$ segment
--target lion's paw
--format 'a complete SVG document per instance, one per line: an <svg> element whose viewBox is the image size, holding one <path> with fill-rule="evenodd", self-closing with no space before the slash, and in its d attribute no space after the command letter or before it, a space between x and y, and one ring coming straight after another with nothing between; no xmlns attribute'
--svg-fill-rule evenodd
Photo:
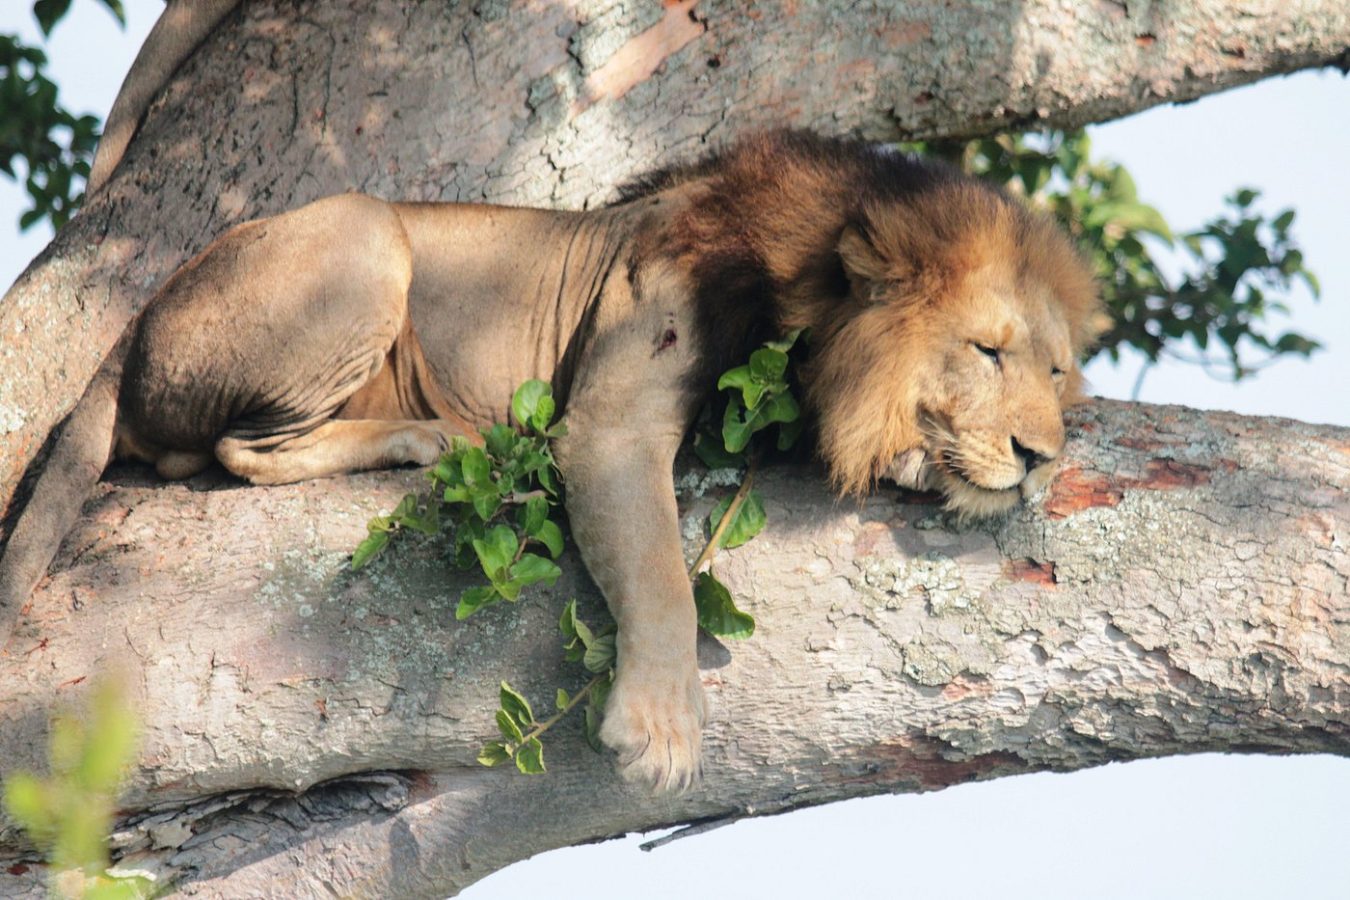
<svg viewBox="0 0 1350 900"><path fill-rule="evenodd" d="M602 742L618 753L620 771L625 779L661 792L681 793L701 778L701 734L706 712L704 693L695 668L689 677L628 676L620 673L608 698L600 734Z"/></svg>
<svg viewBox="0 0 1350 900"><path fill-rule="evenodd" d="M420 466L433 466L450 447L450 441L446 434L430 424L419 424L406 427L401 436L400 455L404 461Z"/></svg>

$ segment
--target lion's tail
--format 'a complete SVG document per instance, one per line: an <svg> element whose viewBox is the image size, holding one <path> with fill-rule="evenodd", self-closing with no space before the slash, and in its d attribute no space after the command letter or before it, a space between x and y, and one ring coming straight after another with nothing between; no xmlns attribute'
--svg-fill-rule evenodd
<svg viewBox="0 0 1350 900"><path fill-rule="evenodd" d="M77 518L83 504L110 461L114 445L121 375L128 341L125 335L101 366L62 428L6 543L0 549L0 646L8 637L23 605L47 570L61 542Z"/></svg>

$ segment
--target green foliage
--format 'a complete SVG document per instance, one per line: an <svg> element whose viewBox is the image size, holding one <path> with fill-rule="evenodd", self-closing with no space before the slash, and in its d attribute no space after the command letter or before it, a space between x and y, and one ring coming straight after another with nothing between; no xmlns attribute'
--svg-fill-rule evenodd
<svg viewBox="0 0 1350 900"><path fill-rule="evenodd" d="M490 583L465 590L456 615L462 619L487 603L517 599L520 587L539 579L551 585L560 572L551 561L521 551L526 540L539 541L555 559L562 549L561 529L548 516L557 496L556 472L546 440L563 433L550 425L556 409L548 385L534 380L519 387L512 401L512 415L529 433L520 436L501 424L483 432L484 448L458 445L430 471L436 489L425 499L409 494L392 514L370 521L370 534L353 555L353 567L363 565L387 545L390 535L404 528L435 534L448 519L454 522L456 559L464 559L467 544ZM728 589L710 572L698 571L718 547L739 547L761 531L767 518L761 499L751 489L755 461L747 452L752 436L778 424L776 445L786 450L801 432L800 410L789 385L789 352L800 336L796 331L781 340L769 342L752 353L749 362L724 374L718 385L727 394L720 432L709 425L701 430L705 452L716 451L715 461L749 465L737 494L720 502L709 518L712 535L691 570L699 626L712 635L727 638L748 638L756 628L753 617L737 608ZM539 721L526 697L502 681L495 719L501 739L485 744L477 760L489 768L512 760L523 774L546 772L542 734L584 701L586 740L598 751L601 714L613 683L617 636L613 622L597 630L578 618L574 599L565 606L559 623L565 661L581 664L593 677L573 695L561 687L555 689L553 715ZM513 525L493 524L510 496L519 502ZM522 496L520 477L536 477L543 490Z"/></svg>
<svg viewBox="0 0 1350 900"><path fill-rule="evenodd" d="M1244 187L1225 200L1226 209L1198 231L1177 236L1157 210L1140 200L1132 176L1120 164L1091 160L1089 139L1082 131L1031 136L1007 135L967 142L909 145L914 149L946 157L971 172L997 180L1054 214L1090 257L1115 324L1102 340L1102 349L1118 360L1121 344L1138 348L1152 364L1165 354L1201 364L1207 372L1237 381L1284 354L1307 356L1321 347L1316 341L1291 331L1276 335L1265 327L1271 313L1288 313L1283 299L1299 279L1317 296L1318 285L1295 244L1290 230L1296 213L1286 209L1270 219L1252 208L1259 192ZM1188 341L1200 356L1188 357L1177 352L1176 345Z"/></svg>
<svg viewBox="0 0 1350 900"><path fill-rule="evenodd" d="M519 433L503 423L481 431L483 447L461 439L427 472L432 485L426 495L407 494L392 513L370 520L367 538L353 551L352 569L361 569L385 549L394 535L405 530L434 536L446 528L453 529L452 547L455 564L462 569L480 568L488 583L465 590L460 599L455 616L461 620L493 602L518 600L524 589L536 584L553 585L562 572L554 562L564 549L561 527L552 516L561 510L560 486L549 440L566 432L562 426L552 426L555 405L549 384L529 380L518 389L512 401L513 412L525 433ZM547 556L528 551L532 545L545 552Z"/></svg>
<svg viewBox="0 0 1350 900"><path fill-rule="evenodd" d="M573 696L561 687L555 690L554 714L543 720L537 720L527 699L505 682L501 683L496 721L503 740L487 743L478 754L478 761L489 768L512 759L523 774L541 774L545 772L541 736L584 700L586 736L590 745L599 751L598 729L602 710L612 684L615 659L614 627L612 623L597 632L585 624L576 614L575 599L565 606L559 625L564 641L564 658L570 662L581 662L594 677Z"/></svg>
<svg viewBox="0 0 1350 900"><path fill-rule="evenodd" d="M20 770L5 776L3 795L5 810L46 854L51 865L54 893L97 900L151 896L151 883L139 878L113 878L105 874L110 862L105 837L110 833L122 777L134 754L137 740L137 723L117 690L108 683L95 690L86 715L60 714L52 721L49 752L50 774L43 778Z"/></svg>
<svg viewBox="0 0 1350 900"><path fill-rule="evenodd" d="M729 496L720 501L709 515L708 522L714 533L721 530L720 538L717 543L717 548L734 548L745 544L762 530L767 520L762 501L756 492L749 490L744 500L732 514L724 529L721 524L727 516L734 498Z"/></svg>
<svg viewBox="0 0 1350 900"><path fill-rule="evenodd" d="M695 578L694 593L700 627L712 634L730 638L748 638L755 632L754 618L736 607L728 589L709 572L699 572Z"/></svg>
<svg viewBox="0 0 1350 900"><path fill-rule="evenodd" d="M701 416L694 443L696 454L711 468L746 467L746 475L735 495L721 500L708 516L709 542L691 569L700 627L718 637L745 638L754 632L754 618L737 608L728 589L710 572L699 571L716 549L739 547L759 534L768 518L760 497L751 487L758 456L749 449L754 438L773 425L778 425L774 445L779 451L790 449L800 435L803 424L800 406L791 390L790 353L803 335L798 329L753 351L747 363L725 372L718 380L718 389L724 393L720 432L711 425L719 419L715 412Z"/></svg>
<svg viewBox="0 0 1350 900"><path fill-rule="evenodd" d="M777 444L779 450L787 450L800 434L803 423L799 405L792 393L788 381L789 352L802 332L797 329L778 341L770 341L752 353L748 363L725 372L719 379L717 389L728 393L722 418L721 442L706 439L696 443L696 450L705 463L713 467L737 466L746 464L745 452L753 435L773 424L779 424Z"/></svg>
<svg viewBox="0 0 1350 900"><path fill-rule="evenodd" d="M64 224L83 201L83 186L98 138L99 120L95 115L74 115L61 104L57 86L46 76L47 58L42 49L24 44L15 34L0 34L0 172L17 181L21 177L15 163L22 162L24 184L33 205L20 216L19 225L23 231L47 217L55 229ZM32 11L46 37L70 8L72 0L36 0ZM125 21L121 0L101 0L122 25Z"/></svg>

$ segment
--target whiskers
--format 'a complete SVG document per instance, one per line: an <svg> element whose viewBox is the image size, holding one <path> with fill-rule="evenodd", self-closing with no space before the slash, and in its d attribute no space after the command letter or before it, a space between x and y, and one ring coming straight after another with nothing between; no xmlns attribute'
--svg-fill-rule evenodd
<svg viewBox="0 0 1350 900"><path fill-rule="evenodd" d="M927 450L923 473L925 484L938 489L945 497L945 507L964 521L999 514L1015 506L1020 498L1018 483L1023 480L1022 468L1018 463L1016 473L1010 469L1007 461L986 441L974 440L968 435L965 440L960 439L950 425L940 417L925 411L919 417L918 424ZM1003 487L986 487L975 480L974 473L989 470L1005 470L1001 473L1012 483Z"/></svg>

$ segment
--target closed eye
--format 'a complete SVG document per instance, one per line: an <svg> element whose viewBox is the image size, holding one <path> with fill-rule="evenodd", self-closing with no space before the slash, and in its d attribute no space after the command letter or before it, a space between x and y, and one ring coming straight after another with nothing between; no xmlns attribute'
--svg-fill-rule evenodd
<svg viewBox="0 0 1350 900"><path fill-rule="evenodd" d="M972 342L972 345L982 354L992 361L998 367L1002 368L1002 354L1000 350L996 348L976 342Z"/></svg>
<svg viewBox="0 0 1350 900"><path fill-rule="evenodd" d="M1058 381L1062 379L1065 375L1065 370L1055 365L1051 370L1051 375L1053 380Z"/></svg>

